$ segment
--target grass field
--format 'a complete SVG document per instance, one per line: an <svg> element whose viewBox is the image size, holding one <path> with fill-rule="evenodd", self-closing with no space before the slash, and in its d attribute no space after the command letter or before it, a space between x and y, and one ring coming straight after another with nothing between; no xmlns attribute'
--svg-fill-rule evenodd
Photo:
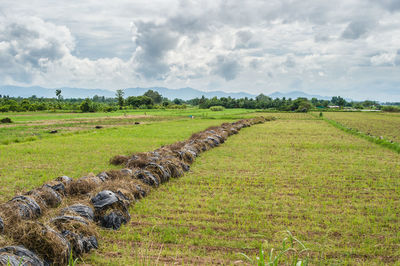
<svg viewBox="0 0 400 266"><path fill-rule="evenodd" d="M91 172L95 173L114 168L109 163L109 159L116 154L126 154L132 152L148 151L170 143L188 138L193 133L204 129L210 126L220 124L226 120L208 119L183 119L169 121L155 122L148 124L107 128L95 131L81 132L83 133L40 139L35 141L23 143L16 143L8 145L0 145L0 188L0 201L4 201L18 192L36 187L60 175L65 175L77 178Z"/></svg>
<svg viewBox="0 0 400 266"><path fill-rule="evenodd" d="M107 162L112 155L152 150L165 144L188 138L192 133L223 122L256 115L274 115L278 120L244 129L221 146L202 154L191 167L191 171L179 179L174 179L155 190L146 198L136 203L131 209L132 220L118 231L101 230L100 249L84 256L82 262L95 265L190 264L230 264L247 262L240 252L254 258L261 244L266 252L281 245L285 230L289 230L309 248L312 264L385 264L392 265L400 260L400 155L385 148L344 132L309 114L292 113L272 114L259 112L251 114L242 110L230 110L225 113L193 110L197 119L188 119L186 110L145 114L153 119L139 125L124 124L124 118L99 116L93 117L94 121L81 117L69 117L64 120L85 120L92 126L100 120L108 120L111 126L98 130L80 131L74 134L48 137L29 142L0 145L0 201L3 202L21 190L26 191L60 175L79 177L91 172L96 173L113 167ZM43 119L19 121L27 125Z"/></svg>
<svg viewBox="0 0 400 266"><path fill-rule="evenodd" d="M147 262L202 264L216 263L231 264L243 259L240 252L255 256L261 242L266 249L279 246L282 239L282 232L288 229L310 249L313 263L332 264L392 264L400 259L399 209L400 181L400 155L340 131L321 120L286 120L272 122L246 129L222 146L204 154L193 165L191 173L181 179L170 182L132 207L132 221L119 232L103 231L102 235L105 241L100 250L85 258L85 262L102 264L123 265Z"/></svg>
<svg viewBox="0 0 400 266"><path fill-rule="evenodd" d="M207 109L190 108L182 110L159 110L155 109L143 110L123 110L111 113L67 113L61 112L57 113L51 112L8 113L0 115L0 119L7 117L11 118L14 123L8 124L0 124L0 145L7 145L11 143L18 143L39 140L39 139L50 138L60 135L67 135L85 132L91 132L96 131L95 126L114 127L132 125L136 122L145 123L149 123L182 119L188 119L189 115L193 115L196 119L237 119L247 116L252 116L253 111L241 109L231 109L220 112L213 112ZM57 129L57 135L49 133Z"/></svg>
<svg viewBox="0 0 400 266"><path fill-rule="evenodd" d="M389 140L395 141L400 143L400 114L396 113L358 112L325 112L324 115L327 118L338 122L345 126L353 128L365 133L368 134L379 137L381 136Z"/></svg>

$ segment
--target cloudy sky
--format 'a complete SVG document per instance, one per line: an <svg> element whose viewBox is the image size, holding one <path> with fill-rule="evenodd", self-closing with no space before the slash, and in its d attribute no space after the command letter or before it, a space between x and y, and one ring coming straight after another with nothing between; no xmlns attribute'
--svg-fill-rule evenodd
<svg viewBox="0 0 400 266"><path fill-rule="evenodd" d="M59 87L63 86L114 89L138 86L142 87L161 86L172 88L191 87L202 90L244 91L256 94L299 90L309 93L332 96L339 95L356 99L400 100L400 0L247 0L203 1L177 0L115 0L111 1L79 0L58 1L50 0L0 0L0 84L21 85L38 85L46 87Z"/></svg>

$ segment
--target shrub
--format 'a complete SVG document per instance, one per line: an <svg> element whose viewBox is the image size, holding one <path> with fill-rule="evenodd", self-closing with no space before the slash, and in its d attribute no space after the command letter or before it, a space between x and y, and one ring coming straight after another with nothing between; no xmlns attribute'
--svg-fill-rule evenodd
<svg viewBox="0 0 400 266"><path fill-rule="evenodd" d="M184 104L180 105L175 104L171 104L166 107L169 109L186 109L187 107L188 106Z"/></svg>
<svg viewBox="0 0 400 266"><path fill-rule="evenodd" d="M3 105L5 106L0 106L0 112L8 112L9 110L9 105Z"/></svg>
<svg viewBox="0 0 400 266"><path fill-rule="evenodd" d="M224 109L224 107L222 106L213 106L209 108L211 111L223 111Z"/></svg>
<svg viewBox="0 0 400 266"><path fill-rule="evenodd" d="M382 111L389 112L400 112L400 108L395 106L383 106L382 109Z"/></svg>
<svg viewBox="0 0 400 266"><path fill-rule="evenodd" d="M12 123L12 120L9 118L7 117L2 119L1 118L0 123Z"/></svg>
<svg viewBox="0 0 400 266"><path fill-rule="evenodd" d="M81 111L84 112L95 112L99 110L99 104L93 102L89 99L85 99L80 106Z"/></svg>
<svg viewBox="0 0 400 266"><path fill-rule="evenodd" d="M297 110L295 111L298 112L308 112L312 107L312 106L309 102L305 101L304 101L300 103Z"/></svg>

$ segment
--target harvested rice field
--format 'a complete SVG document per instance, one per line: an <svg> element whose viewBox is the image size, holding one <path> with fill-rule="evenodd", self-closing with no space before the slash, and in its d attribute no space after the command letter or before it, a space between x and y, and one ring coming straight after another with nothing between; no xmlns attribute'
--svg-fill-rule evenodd
<svg viewBox="0 0 400 266"><path fill-rule="evenodd" d="M181 149L180 141L224 134L220 128L210 129L202 134L192 134L227 122L231 123L243 118L274 116L278 119L242 128L239 133L226 137L225 142L199 154L184 175L152 188L150 193L129 205L130 219L117 230L88 227L86 234L97 235L98 248L74 257L82 265L115 265L230 264L255 265L261 248L267 255L273 247L275 256L288 247L281 246L290 233L300 242L293 241L295 249L281 256L278 264L289 264L298 255L298 259L309 264L360 265L394 265L400 262L400 154L381 146L340 130L310 114L288 113L252 113L235 110L225 114L200 112L195 119L188 119L186 109L179 116L179 111L154 113L150 116L160 118L147 121L136 114L139 125L133 125L121 118L96 117L95 119L113 121L114 126L72 134L33 140L29 142L0 145L0 201L5 202L13 197L64 175L75 179L92 172L96 174L106 170L120 169L137 162L132 169L137 169L143 152L148 152L166 146L157 152ZM89 201L104 188L118 188L118 184L106 185L108 181L89 192L74 196L80 203ZM45 212L44 217L54 217L59 211L73 203L66 195L60 206ZM58 220L49 222L44 218L37 220L54 228L61 228ZM1 246L12 242L9 236L18 237L13 234L0 235ZM121 165L110 165L110 159L115 155L121 155ZM74 194L70 184L66 193ZM182 159L185 163L192 160L189 156ZM30 235L38 234L31 229ZM98 177L88 175L88 179ZM107 172L112 176L116 172ZM134 153L139 155L130 157Z"/></svg>
<svg viewBox="0 0 400 266"><path fill-rule="evenodd" d="M240 253L244 253L254 258L257 254L261 243L266 250L280 247L285 230L289 230L309 249L312 264L393 264L399 261L400 187L400 156L391 151L340 131L321 120L278 120L242 130L240 134L230 138L223 146L203 154L193 165L190 174L169 183L133 206L131 222L118 232L101 231L105 244L97 251L85 258L86 262L97 264L110 263L114 265L158 262L162 264L230 264L247 262Z"/></svg>
<svg viewBox="0 0 400 266"><path fill-rule="evenodd" d="M396 113L378 112L327 112L323 114L327 118L335 121L347 127L353 128L358 130L366 134L381 137L381 136L389 140L400 143L400 114Z"/></svg>

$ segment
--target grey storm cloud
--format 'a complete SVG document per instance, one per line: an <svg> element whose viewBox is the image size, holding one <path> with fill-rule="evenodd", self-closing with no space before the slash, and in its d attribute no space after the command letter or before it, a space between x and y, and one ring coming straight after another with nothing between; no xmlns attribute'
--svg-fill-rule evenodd
<svg viewBox="0 0 400 266"><path fill-rule="evenodd" d="M178 35L171 31L164 25L158 25L152 22L148 23L140 21L133 24L136 28L135 39L135 43L137 47L137 51L134 58L138 66L136 70L146 78L153 78L160 79L164 74L168 72L169 68L168 64L165 60L166 53L176 47L178 40Z"/></svg>
<svg viewBox="0 0 400 266"><path fill-rule="evenodd" d="M289 55L288 57L287 55L286 61L282 64L288 68L294 68L296 65L295 58L294 60L293 56Z"/></svg>
<svg viewBox="0 0 400 266"><path fill-rule="evenodd" d="M228 57L230 56L218 56L213 64L213 69L214 67L213 73L223 78L227 81L234 80L239 73L241 68L239 63L233 58Z"/></svg>
<svg viewBox="0 0 400 266"><path fill-rule="evenodd" d="M64 27L59 27L39 19L16 20L15 18L8 18L0 21L0 57L1 79L5 79L8 75L19 81L30 81L35 72L45 72L47 63L61 59L73 49L73 40L68 30Z"/></svg>
<svg viewBox="0 0 400 266"><path fill-rule="evenodd" d="M342 37L345 39L357 39L365 35L373 26L373 22L370 20L361 20L357 21L354 21L350 22L344 31L343 30Z"/></svg>
<svg viewBox="0 0 400 266"><path fill-rule="evenodd" d="M396 0L370 0L371 3L376 4L377 4L391 12L395 12L399 10L400 10L400 1Z"/></svg>
<svg viewBox="0 0 400 266"><path fill-rule="evenodd" d="M255 48L259 46L259 43L252 41L252 39L254 35L251 31L247 30L241 30L236 33L236 44L235 48L237 49L246 48Z"/></svg>

